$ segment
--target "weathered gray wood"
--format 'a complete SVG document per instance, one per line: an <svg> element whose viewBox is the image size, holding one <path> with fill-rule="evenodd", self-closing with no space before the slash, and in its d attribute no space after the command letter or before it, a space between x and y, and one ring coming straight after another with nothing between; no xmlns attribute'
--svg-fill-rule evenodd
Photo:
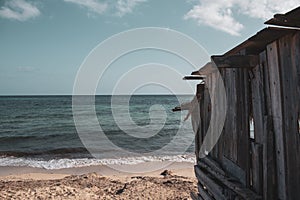
<svg viewBox="0 0 300 200"><path fill-rule="evenodd" d="M249 193L259 198L258 193L265 199L298 199L300 195L300 136L298 123L300 115L300 32L284 30L284 34L275 33L276 37L271 36L273 29L270 29L268 34L260 38L259 51L254 44L252 51L260 54L254 58L259 59L251 64L248 56L241 56L250 51L245 48L241 51L229 54L224 57L212 57L221 71L227 94L228 107L226 120L223 132L218 142L207 158L197 160L198 170L197 177L200 183L207 187L204 194L212 194L216 200L223 197L230 199L253 199L248 197ZM204 87L203 99L200 103L201 126L196 140L201 144L205 135L214 111L211 111L211 101L207 87L211 88L215 85L213 73L209 72ZM254 120L255 140L249 139L249 120L252 116ZM206 65L207 70L211 65ZM202 186L199 191L204 191ZM198 70L196 74L202 74Z"/></svg>
<svg viewBox="0 0 300 200"><path fill-rule="evenodd" d="M237 154L236 156L237 148L237 132L236 127L237 117L237 113L236 109L237 109L236 103L237 105L236 84L236 69L232 69L228 68L224 70L224 81L227 97L227 109L226 120L224 126L224 134L222 137L224 145L223 148L224 156L233 161L233 162L237 162Z"/></svg>
<svg viewBox="0 0 300 200"><path fill-rule="evenodd" d="M245 177L245 185L249 187L250 180L249 182L250 176L250 139L249 141L250 135L250 130L249 120L250 112L249 114L250 103L249 105L250 96L249 92L250 86L249 82L248 69L239 69L240 73L240 79L239 81L243 87L239 87L237 94L238 98L238 115L237 119L240 119L240 124L238 121L237 126L238 126L237 130L239 130L238 135L238 149L237 156L238 160L237 164L244 170L246 176Z"/></svg>
<svg viewBox="0 0 300 200"><path fill-rule="evenodd" d="M254 142L252 143L251 143L252 161L252 174L253 188L256 193L260 195L262 194L263 188L263 146L262 144L258 144Z"/></svg>
<svg viewBox="0 0 300 200"><path fill-rule="evenodd" d="M272 108L271 92L270 85L271 84L270 77L268 62L267 57L267 49L260 54L260 65L262 69L263 77L263 89L264 103L265 105L261 108L265 108L265 112L261 113L264 115L263 122L263 135L262 133L263 141L263 195L264 199L277 199L278 195L277 194L278 190L277 189L277 181L276 158L276 154L274 129L273 125ZM259 142L259 140L256 141Z"/></svg>
<svg viewBox="0 0 300 200"><path fill-rule="evenodd" d="M261 53L260 54L260 65L262 70L263 76L263 94L265 103L264 106L265 109L264 116L267 115L271 116L272 114L272 105L271 96L270 91L271 93L270 86L270 80L269 75L270 77L269 70L269 69L267 57L267 50L266 50Z"/></svg>
<svg viewBox="0 0 300 200"><path fill-rule="evenodd" d="M251 80L251 87L252 107L252 111L254 123L254 129L255 141L260 144L262 144L263 140L263 118L265 114L265 99L263 75L263 64L261 64L256 66L256 67L252 69L253 77Z"/></svg>
<svg viewBox="0 0 300 200"><path fill-rule="evenodd" d="M198 187L199 195L200 197L201 195L202 199L207 200L212 200L215 199L211 196L210 195L208 192L209 191L204 190L203 185L200 183L198 183Z"/></svg>
<svg viewBox="0 0 300 200"><path fill-rule="evenodd" d="M197 195L199 194L195 194L193 191L192 193L191 191L190 196L192 199L193 200L202 200L202 198Z"/></svg>
<svg viewBox="0 0 300 200"><path fill-rule="evenodd" d="M230 56L211 56L212 60L215 62L219 69L220 68L252 68L258 65L258 60L259 60L257 55L232 55Z"/></svg>
<svg viewBox="0 0 300 200"><path fill-rule="evenodd" d="M275 153L276 155L274 140L273 124L272 121L273 121L272 116L265 116L264 119L264 126L263 157L263 195L264 199L268 200L269 199L276 199L277 197L277 193L276 164Z"/></svg>
<svg viewBox="0 0 300 200"><path fill-rule="evenodd" d="M225 176L226 173L224 171L219 164L208 157L207 157L200 159L198 162L200 165L202 161L203 162L207 165L217 173L221 174L221 175Z"/></svg>
<svg viewBox="0 0 300 200"><path fill-rule="evenodd" d="M223 157L223 164L225 171L238 180L245 186L246 186L246 174L244 170L235 163L229 159L225 157Z"/></svg>
<svg viewBox="0 0 300 200"><path fill-rule="evenodd" d="M206 170L206 174L210 174L219 182L223 184L223 188L228 187L228 189L229 189L241 197L245 199L261 199L261 196L260 196L256 194L252 191L246 188L240 183L236 180L238 179L234 179L230 176L216 172L222 169L217 170L217 171L211 168L204 162L199 162L198 165L199 165L199 170L201 170L200 167Z"/></svg>
<svg viewBox="0 0 300 200"><path fill-rule="evenodd" d="M210 62L209 62L197 71L192 72L191 75L206 75L216 72L217 69L214 67L212 67L212 63Z"/></svg>
<svg viewBox="0 0 300 200"><path fill-rule="evenodd" d="M195 166L195 171L196 177L197 177L199 182L203 185L211 192L215 199L220 199L220 200L224 199L225 200L226 198L223 193L223 189L222 186L218 185L209 175L205 173L197 166Z"/></svg>
<svg viewBox="0 0 300 200"><path fill-rule="evenodd" d="M300 19L298 18L292 18L288 17L285 15L280 14L276 14L273 19L270 20L264 23L268 24L280 26L293 27L300 28Z"/></svg>
<svg viewBox="0 0 300 200"><path fill-rule="evenodd" d="M284 145L286 150L285 154L286 176L286 185L287 199L296 199L300 197L300 174L299 170L300 166L300 145L298 127L298 113L297 113L299 101L297 96L298 94L297 90L298 80L297 71L294 58L295 51L298 46L292 46L293 41L293 35L289 35L282 38L278 41L279 51L279 56L281 71L282 94L283 116L282 123L283 131L285 135Z"/></svg>
<svg viewBox="0 0 300 200"><path fill-rule="evenodd" d="M267 50L268 62L269 72L270 90L272 106L272 111L275 139L275 148L276 156L277 172L278 186L277 184L278 196L279 199L287 199L286 186L286 181L285 150L285 134L283 130L283 123L282 98L281 94L282 88L280 76L280 67L278 55L278 50L277 43L276 41L267 46Z"/></svg>

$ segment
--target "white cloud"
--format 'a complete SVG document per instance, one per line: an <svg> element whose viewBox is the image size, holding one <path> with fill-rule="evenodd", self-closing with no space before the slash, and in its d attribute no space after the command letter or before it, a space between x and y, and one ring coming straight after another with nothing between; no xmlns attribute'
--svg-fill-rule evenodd
<svg viewBox="0 0 300 200"><path fill-rule="evenodd" d="M38 8L31 3L24 0L9 0L4 3L4 6L1 7L0 12L0 17L16 20L21 21L25 21L31 18L32 18L36 17L40 15L40 12Z"/></svg>
<svg viewBox="0 0 300 200"><path fill-rule="evenodd" d="M300 2L299 0L275 0L277 1L271 0L245 0L247 1L239 0L235 0L237 5L240 9L240 12L253 18L257 18L261 19L266 20L272 17L273 17L274 14L279 13L285 13L299 6Z"/></svg>
<svg viewBox="0 0 300 200"><path fill-rule="evenodd" d="M98 0L64 0L65 2L69 2L74 3L83 7L87 8L89 10L98 14L102 14L103 13L107 10L108 6L107 3L96 1Z"/></svg>
<svg viewBox="0 0 300 200"><path fill-rule="evenodd" d="M238 20L234 18L233 12L237 12L237 14L244 15L253 18L261 19L265 20L272 17L275 13L284 13L298 6L299 6L299 0L240 0L213 0L215 1L207 0L200 0L184 17L184 19L191 19L196 20L199 24L203 24L228 33L235 36L239 35L244 26Z"/></svg>
<svg viewBox="0 0 300 200"><path fill-rule="evenodd" d="M117 15L121 17L125 15L125 14L132 13L134 8L135 7L139 4L148 1L146 0L118 0L116 6L117 11Z"/></svg>
<svg viewBox="0 0 300 200"><path fill-rule="evenodd" d="M199 5L194 6L184 17L184 19L192 19L196 20L199 24L202 24L207 25L216 29L218 29L228 33L232 35L239 35L239 32L243 29L243 25L238 22L233 18L231 9L232 5L232 0L227 1L219 0L218 0L217 4L216 1L204 0L206 1L202 1Z"/></svg>
<svg viewBox="0 0 300 200"><path fill-rule="evenodd" d="M63 0L66 2L70 2L86 8L94 13L98 14L102 14L106 11L108 10L112 10L117 16L121 17L129 13L132 13L135 7L141 3L148 1L146 0L112 0L104 2L105 1L95 0ZM92 13L89 13L88 16L92 15Z"/></svg>

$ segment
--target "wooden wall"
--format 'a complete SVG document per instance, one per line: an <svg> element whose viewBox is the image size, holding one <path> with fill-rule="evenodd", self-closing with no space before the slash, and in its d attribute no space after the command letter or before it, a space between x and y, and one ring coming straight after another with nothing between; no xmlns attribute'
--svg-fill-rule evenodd
<svg viewBox="0 0 300 200"><path fill-rule="evenodd" d="M300 135L299 131L300 95L300 32L290 34L268 44L263 51L259 53L259 64L251 68L244 66L237 68L219 68L224 82L227 98L227 111L225 123L221 137L215 147L205 159L199 159L198 153L210 122L211 114L211 101L207 85L214 83L214 74L208 74L204 85L198 86L199 105L200 119L198 119L200 125L196 133L196 147L197 163L195 170L199 183L199 194L193 197L199 199L283 199L300 199ZM254 121L254 138L250 138L250 119ZM241 51L240 55L247 55L247 51Z"/></svg>

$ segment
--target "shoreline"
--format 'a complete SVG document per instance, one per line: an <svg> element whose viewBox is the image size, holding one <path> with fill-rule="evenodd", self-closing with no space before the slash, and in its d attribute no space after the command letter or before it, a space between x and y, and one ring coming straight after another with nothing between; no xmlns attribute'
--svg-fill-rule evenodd
<svg viewBox="0 0 300 200"><path fill-rule="evenodd" d="M28 167L0 167L0 199L22 199L35 198L46 199L50 198L67 199L137 199L141 198L156 199L190 199L190 192L195 192L197 187L196 180L193 169L194 163L172 162L167 166L155 171L140 173L142 172L130 173L116 170L106 165L73 168L49 170L45 169ZM132 170L141 171L142 168L148 167L150 168L155 165L166 165L166 163L150 162L138 164L121 166L124 168L129 168ZM163 175L160 174L166 170L168 171Z"/></svg>
<svg viewBox="0 0 300 200"><path fill-rule="evenodd" d="M171 170L182 176L195 177L193 170L194 164L189 162L171 162L169 161L157 162L148 162L136 164L114 165L97 165L91 166L77 167L58 169L47 169L30 167L16 166L0 166L0 180L4 179L8 177L25 177L26 174L35 174L56 175L54 174L67 176L70 175L81 175L91 173L97 173L98 175L112 177L117 176L115 177L121 176L121 177L141 175L144 176L156 176L160 172L166 170ZM150 172L151 168L158 168L155 170L151 171ZM38 177L30 176L34 179L38 179ZM121 171L116 169L123 169Z"/></svg>

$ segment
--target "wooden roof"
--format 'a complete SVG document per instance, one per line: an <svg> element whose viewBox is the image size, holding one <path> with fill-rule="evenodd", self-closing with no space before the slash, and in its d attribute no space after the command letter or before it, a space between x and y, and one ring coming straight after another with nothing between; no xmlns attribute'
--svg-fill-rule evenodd
<svg viewBox="0 0 300 200"><path fill-rule="evenodd" d="M215 56L211 56L212 61L208 63L197 71L193 71L191 75L206 75L212 73L212 69L211 65L214 61L218 67L235 67L239 66L246 67L252 67L256 64L258 54L265 50L266 46L276 40L286 35L294 33L300 30L295 28L287 28L288 25L290 27L300 27L300 7L299 7L283 15L281 14L276 14L273 18L266 22L266 24L269 24L281 26L286 26L286 27L267 27L256 33L256 34L232 49L222 55ZM240 62L243 61L243 63Z"/></svg>
<svg viewBox="0 0 300 200"><path fill-rule="evenodd" d="M291 11L286 13L287 14L275 14L274 17L266 22L265 23L265 24L281 26L292 27L300 28L300 6Z"/></svg>
<svg viewBox="0 0 300 200"><path fill-rule="evenodd" d="M282 28L272 27L268 27L260 31L255 35L251 37L239 45L230 50L223 55L224 56L240 54L241 51L243 50L245 54L252 55L256 55L263 51L267 45L280 38L284 36L297 31L298 30L292 29Z"/></svg>

